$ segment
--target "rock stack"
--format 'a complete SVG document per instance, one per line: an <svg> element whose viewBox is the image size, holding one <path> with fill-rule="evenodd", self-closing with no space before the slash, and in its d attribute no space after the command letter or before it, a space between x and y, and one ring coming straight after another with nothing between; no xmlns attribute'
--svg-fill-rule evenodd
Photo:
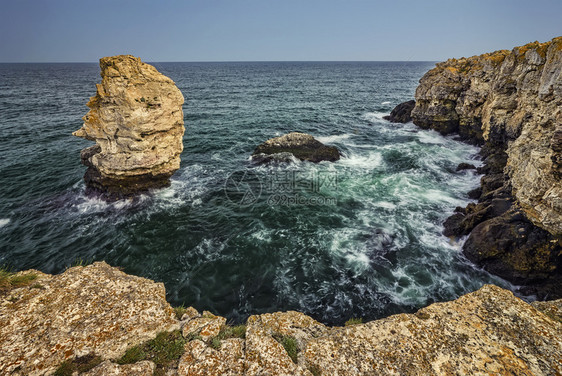
<svg viewBox="0 0 562 376"><path fill-rule="evenodd" d="M100 193L102 197L112 199L130 196L150 189L163 187L169 184L169 179L180 166L180 155L183 149L182 138L185 130L184 126L182 106L184 99L180 91L171 79L161 74L152 66L143 62L138 58L128 55L100 58L102 83L97 85L97 92L86 105L91 109L83 118L85 124L72 135L96 142L96 144L83 150L81 154L82 163L88 167L84 178L89 192Z"/></svg>

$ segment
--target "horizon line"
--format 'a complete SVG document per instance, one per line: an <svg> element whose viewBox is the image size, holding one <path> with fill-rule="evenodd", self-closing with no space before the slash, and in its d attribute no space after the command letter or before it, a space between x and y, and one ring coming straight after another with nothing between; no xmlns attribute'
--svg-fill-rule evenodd
<svg viewBox="0 0 562 376"><path fill-rule="evenodd" d="M213 61L209 60L193 61L147 61L140 59L144 62L149 63L346 63L369 62L383 62L406 63L410 62L413 63L433 63L441 60L221 60ZM96 64L100 61L13 61L1 62L0 60L0 64Z"/></svg>

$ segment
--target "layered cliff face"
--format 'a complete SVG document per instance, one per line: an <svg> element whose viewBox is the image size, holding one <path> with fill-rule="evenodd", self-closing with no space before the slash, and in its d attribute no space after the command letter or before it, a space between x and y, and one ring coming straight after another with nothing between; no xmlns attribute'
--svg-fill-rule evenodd
<svg viewBox="0 0 562 376"><path fill-rule="evenodd" d="M304 375L450 375L454 374L553 375L562 373L562 301L527 304L506 290L490 285L450 302L433 304L413 314L400 314L367 323L341 327L328 327L299 312L279 312L251 316L243 327L229 328L225 318L190 308L185 309L179 321L166 301L164 286L145 279L128 275L104 263L96 263L90 266L70 268L61 275L52 276L32 271L23 272L20 276L33 273L37 276L30 284L2 292L0 299L0 368L1 374L26 375L77 374L90 375ZM75 364L74 374L69 364Z"/></svg>
<svg viewBox="0 0 562 376"><path fill-rule="evenodd" d="M452 59L437 65L423 76L416 91L416 104L411 114L414 123L423 128L435 129L443 134L457 133L466 141L483 145L482 153L486 165L478 171L486 175L481 180L481 188L470 195L480 203L458 210L445 224L447 235L470 235L463 249L468 258L497 274L516 283L544 285L525 291L543 297L561 296L558 285L562 279L562 144L562 36L546 43L531 43L524 46L468 58Z"/></svg>
<svg viewBox="0 0 562 376"><path fill-rule="evenodd" d="M170 177L180 166L180 155L183 149L182 139L184 132L182 105L184 101L182 94L172 80L158 72L154 67L129 54L100 59L102 83L97 85L97 92L87 104L90 110L83 118L85 124L73 135L97 142L95 146L82 150L81 160L88 168L85 176L86 186L110 196L124 196L149 189L167 185Z"/></svg>
<svg viewBox="0 0 562 376"><path fill-rule="evenodd" d="M509 176L514 195L529 219L536 225L557 236L562 235L562 206L561 155L562 143L562 36L546 43L533 43L507 51L499 51L469 58L453 59L440 63L422 78L416 92L416 105L412 112L413 122L423 128L432 128L446 134L456 132L466 139L476 142L488 142L498 148L504 148L507 155L507 167L505 171Z"/></svg>

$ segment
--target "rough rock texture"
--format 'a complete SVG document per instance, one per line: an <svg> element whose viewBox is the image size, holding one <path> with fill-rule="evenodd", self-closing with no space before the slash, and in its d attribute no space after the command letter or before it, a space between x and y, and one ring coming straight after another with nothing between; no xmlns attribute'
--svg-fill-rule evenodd
<svg viewBox="0 0 562 376"><path fill-rule="evenodd" d="M94 146L84 149L81 155L82 163L88 167L85 177L85 181L90 190L100 192L110 198L130 195L169 184L169 178L180 167L180 155L183 149L182 139L184 132L182 105L184 101L182 94L172 80L158 72L154 67L129 54L100 59L102 83L97 85L97 92L87 104L90 110L83 118L85 124L73 135L97 142Z"/></svg>
<svg viewBox="0 0 562 376"><path fill-rule="evenodd" d="M153 376L155 368L155 363L148 361L142 361L132 364L119 365L109 361L105 361L91 370L87 372L82 373L83 376Z"/></svg>
<svg viewBox="0 0 562 376"><path fill-rule="evenodd" d="M407 123L412 121L411 113L415 105L415 100L411 100L400 104L395 107L388 116L384 116L383 118L391 122L396 123Z"/></svg>
<svg viewBox="0 0 562 376"><path fill-rule="evenodd" d="M226 336L226 318L188 308L179 323L173 318L174 312L164 299L165 292L163 286L145 279L128 275L101 262L90 266L71 268L61 275L53 276L38 273L37 285L15 288L2 297L0 308L0 374L29 375L51 375L62 360L98 354L104 361L82 375L151 375L158 370L157 359L122 365L116 363L126 349L155 337L159 331L177 330L181 326L186 340L183 354L178 354L177 368L166 369L166 375L190 376L201 375L386 375L557 375L562 373L562 300L527 304L506 290L490 285L451 302L433 304L413 314L401 314L363 324L341 327L328 327L301 313L292 311L251 316L246 323L245 332L237 332L237 338Z"/></svg>
<svg viewBox="0 0 562 376"><path fill-rule="evenodd" d="M315 162L328 161L336 161L340 159L340 152L335 146L327 146L323 144L310 135L296 132L293 132L288 134L270 139L257 147L254 152L252 158L255 162L260 163L269 162L273 160L284 161L289 161L291 154L298 159L305 161ZM275 159L276 154L281 156Z"/></svg>
<svg viewBox="0 0 562 376"><path fill-rule="evenodd" d="M158 332L177 329L180 323L175 319L173 310L165 299L165 290L163 284L126 274L100 261L86 267L74 267L57 276L40 274L33 285L12 290L0 298L0 374L27 375L39 375L50 374L65 360L94 353L106 359L118 358L130 347L155 337Z"/></svg>
<svg viewBox="0 0 562 376"><path fill-rule="evenodd" d="M526 293L535 293L540 297L561 297L562 293L556 286L562 279L562 185L561 175L562 149L562 36L546 43L531 43L524 46L468 58L454 59L441 63L423 76L416 91L416 105L412 112L413 122L421 127L434 129L444 134L457 133L467 141L485 145L481 152L486 165L478 171L486 175L481 179L481 188L470 193L470 197L479 199L478 205L459 209L445 224L445 234L451 236L470 235L463 249L468 258L492 272L517 283L527 283Z"/></svg>
<svg viewBox="0 0 562 376"><path fill-rule="evenodd" d="M562 183L559 179L562 125L562 36L546 43L533 43L507 51L499 51L469 58L453 59L440 63L422 78L416 92L416 104L412 114L413 122L423 128L431 128L446 133L456 132L467 139L481 142L486 141L498 148L504 147L507 155L507 167L505 171L509 176L514 195L529 219L536 225L555 235L562 235Z"/></svg>
<svg viewBox="0 0 562 376"><path fill-rule="evenodd" d="M312 340L307 345L304 355L309 366L319 369L326 375L552 375L560 374L562 370L562 324L543 314L514 296L510 292L494 286L486 286L476 292L464 296L453 302L434 304L413 314L402 314L360 325L333 330L329 335Z"/></svg>

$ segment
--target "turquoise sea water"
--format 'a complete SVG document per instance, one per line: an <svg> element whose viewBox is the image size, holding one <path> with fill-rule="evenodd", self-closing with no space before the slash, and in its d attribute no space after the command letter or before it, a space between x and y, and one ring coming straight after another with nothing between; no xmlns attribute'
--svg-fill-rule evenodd
<svg viewBox="0 0 562 376"><path fill-rule="evenodd" d="M251 314L296 309L327 323L340 323L351 317L376 318L399 312L412 311L434 301L454 299L489 282L510 286L471 265L461 254L460 246L441 235L443 221L456 207L468 204L466 193L477 186L479 178L470 171L454 172L459 162L477 163L476 148L409 124L391 124L382 119L396 104L412 98L418 80L433 63L154 63L159 70L173 79L185 96L184 114L186 129L181 169L174 176L170 187L139 198L109 203L85 196L79 152L92 143L73 137L70 132L80 128L88 97L94 94L100 71L96 64L0 64L0 263L19 269L34 268L56 274L79 260L92 261L103 260L130 273L165 282L170 303L190 305L224 315L233 321L241 321ZM248 158L259 142L292 131L308 132L324 143L339 147L344 157L336 163L297 163L254 166Z"/></svg>

